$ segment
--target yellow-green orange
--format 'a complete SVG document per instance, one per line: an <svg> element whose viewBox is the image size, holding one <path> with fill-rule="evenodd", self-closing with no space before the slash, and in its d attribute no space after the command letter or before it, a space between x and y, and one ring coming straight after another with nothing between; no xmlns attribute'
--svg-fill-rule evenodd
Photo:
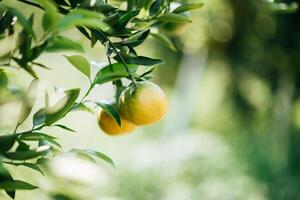
<svg viewBox="0 0 300 200"><path fill-rule="evenodd" d="M145 125L154 123L160 120L165 114L167 110L167 99L164 93L161 88L157 85L151 82L147 81L138 82L134 89L128 88L122 92L119 101L119 111L122 116L129 121L137 125Z"/></svg>
<svg viewBox="0 0 300 200"><path fill-rule="evenodd" d="M98 124L99 126L106 134L111 135L120 135L132 132L136 127L135 125L125 119L121 117L121 126L119 126L117 122L106 112L104 110L100 110L98 114Z"/></svg>

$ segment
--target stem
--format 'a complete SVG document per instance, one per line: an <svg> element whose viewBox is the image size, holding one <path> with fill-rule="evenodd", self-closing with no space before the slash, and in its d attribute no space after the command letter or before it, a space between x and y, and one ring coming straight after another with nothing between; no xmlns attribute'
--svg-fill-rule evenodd
<svg viewBox="0 0 300 200"><path fill-rule="evenodd" d="M13 134L15 134L17 130L20 125L18 122L13 132Z"/></svg>
<svg viewBox="0 0 300 200"><path fill-rule="evenodd" d="M4 64L0 64L0 67L9 67L18 68L18 66L15 66L8 63L2 63Z"/></svg>
<svg viewBox="0 0 300 200"><path fill-rule="evenodd" d="M112 48L113 50L121 60L121 61L124 66L126 70L129 75L130 78L135 86L137 85L137 83L133 75L132 75L126 62L119 52L118 51L116 47L115 47L113 43L110 39L111 38L107 37L104 33L101 32L103 31L99 31L100 34L107 40L109 44Z"/></svg>
<svg viewBox="0 0 300 200"><path fill-rule="evenodd" d="M39 130L46 126L47 125L43 124L42 125L36 128L32 129L31 130L18 133L14 133L17 135L20 135L32 132L33 131Z"/></svg>
<svg viewBox="0 0 300 200"><path fill-rule="evenodd" d="M83 97L78 104L81 104L89 94L92 89L93 89L94 85L92 82L89 88Z"/></svg>
<svg viewBox="0 0 300 200"><path fill-rule="evenodd" d="M137 85L137 83L134 77L131 73L127 64L126 63L126 62L119 52L118 51L112 42L108 39L109 44L110 44L114 51L121 60L121 61L123 64L126 70L129 75L130 78L135 86Z"/></svg>

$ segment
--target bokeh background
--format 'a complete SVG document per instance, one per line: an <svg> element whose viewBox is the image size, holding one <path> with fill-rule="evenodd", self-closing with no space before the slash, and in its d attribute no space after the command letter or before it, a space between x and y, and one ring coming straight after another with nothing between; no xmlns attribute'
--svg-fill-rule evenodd
<svg viewBox="0 0 300 200"><path fill-rule="evenodd" d="M150 38L138 51L146 55L162 58L167 62L156 70L153 81L161 86L169 97L169 110L165 119L154 125L140 128L132 134L119 137L111 137L104 134L98 127L95 115L81 111L69 113L61 122L78 131L70 134L54 128L45 130L59 137L65 152L72 148L95 149L108 154L116 162L116 170L103 161L97 165L86 161L63 156L56 159L50 165L51 170L44 176L20 167L13 167L14 176L40 185L40 189L27 192L18 192L16 200L35 200L48 199L50 194L56 194L57 200L87 200L261 200L293 200L300 199L300 101L299 97L300 81L300 28L299 24L300 16L297 2L289 0L276 1L256 0L201 0L205 5L202 9L189 12L194 23L179 27L170 27L166 33L170 36L180 51L173 51ZM38 101L33 109L37 110L43 103L44 88L52 92L51 101L55 102L60 96L54 92L53 86L60 88L69 88L80 87L86 90L88 86L88 80L68 63L61 54L46 54L40 58L40 62L52 68L52 70L37 69L41 80ZM85 44L85 50L89 59L93 61L92 66L94 72L106 62L104 51L100 46L90 49L85 40L75 29L64 33L68 37ZM19 101L0 106L0 128L2 132L11 131L16 123L12 119L17 117ZM114 89L110 83L96 88L88 98L99 101L113 97ZM30 76L21 70L9 69L13 76L10 82L24 89L29 84ZM30 121L20 128L25 129L31 126ZM0 199L7 200L5 194L0 192ZM9 48L8 43L0 44L1 48ZM33 12L28 8L27 13ZM72 54L65 51L65 55Z"/></svg>

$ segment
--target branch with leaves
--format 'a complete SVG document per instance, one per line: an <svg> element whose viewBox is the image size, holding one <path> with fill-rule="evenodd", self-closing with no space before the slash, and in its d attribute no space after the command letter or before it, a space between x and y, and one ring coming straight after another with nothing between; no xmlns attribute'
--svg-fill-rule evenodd
<svg viewBox="0 0 300 200"><path fill-rule="evenodd" d="M51 158L60 152L62 148L58 142L57 138L43 132L43 127L59 127L67 131L75 132L72 128L59 124L59 121L69 113L76 110L93 111L86 103L91 103L86 98L96 85L112 82L116 88L116 102L123 90L127 88L123 83L122 79L127 79L131 82L129 86L135 86L140 82L150 79L150 75L158 64L163 64L162 60L139 55L135 49L142 44L150 35L173 50L177 50L166 30L169 25L176 24L185 24L191 22L185 13L190 10L202 7L201 3L190 4L176 1L176 9L171 10L171 6L175 1L169 0L149 0L123 1L120 5L110 4L109 1L95 0L23 0L7 1L0 2L0 41L15 35L18 38L15 47L1 54L0 75L0 105L6 103L10 97L14 95L8 84L9 76L6 72L6 68L12 67L24 70L33 77L32 81L24 95L19 117L15 129L9 134L0 136L0 186L11 198L15 198L15 191L19 189L34 189L38 187L23 181L14 179L8 169L9 165L28 167L39 172L43 173L41 166L44 161ZM35 72L35 67L40 67L46 70L51 68L37 61L42 54L61 51L70 51L82 53L65 57L73 66L87 77L90 83L89 89L84 93L82 98L78 100L80 93L80 89L71 89L64 91L64 97L53 106L49 106L49 95L45 90L45 106L34 113L32 121L32 129L18 132L20 125L27 120L32 110L35 101L39 75ZM106 50L106 54L109 64L100 69L93 77L90 68L90 61L83 55L84 51L81 44L61 35L61 33L72 28L76 29L90 41L92 49L95 45L100 45ZM91 157L97 157L108 162L113 165L113 161L103 153L92 150L81 150L77 149L68 152L74 154L84 154ZM96 105L102 107L120 126L121 118L114 106L103 102L92 102ZM34 13L37 9L43 11L42 24L43 34L38 38L33 26L36 22ZM31 8L33 13L29 16L25 16L22 11L21 6L27 6Z"/></svg>

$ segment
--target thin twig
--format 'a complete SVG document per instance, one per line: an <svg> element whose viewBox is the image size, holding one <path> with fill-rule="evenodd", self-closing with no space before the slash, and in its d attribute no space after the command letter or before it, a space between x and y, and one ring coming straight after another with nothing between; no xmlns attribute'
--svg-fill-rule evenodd
<svg viewBox="0 0 300 200"><path fill-rule="evenodd" d="M115 53L120 59L126 70L129 75L129 76L132 81L134 85L137 85L136 81L133 75L132 75L126 62L122 56L118 51L116 47L115 47L113 43L110 39L110 38L105 35L105 34L100 31L98 32L107 40L109 44L112 48Z"/></svg>

